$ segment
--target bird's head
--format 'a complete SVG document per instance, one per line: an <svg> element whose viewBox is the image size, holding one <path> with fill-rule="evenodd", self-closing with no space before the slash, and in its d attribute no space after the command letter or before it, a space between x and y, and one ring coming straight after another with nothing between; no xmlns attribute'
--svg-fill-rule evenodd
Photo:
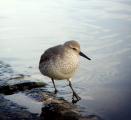
<svg viewBox="0 0 131 120"><path fill-rule="evenodd" d="M80 51L80 45L77 41L73 40L69 41L68 41L64 43L64 47L65 46L72 50L76 53L83 57L84 57L89 60L92 60L90 58L85 55L85 54Z"/></svg>

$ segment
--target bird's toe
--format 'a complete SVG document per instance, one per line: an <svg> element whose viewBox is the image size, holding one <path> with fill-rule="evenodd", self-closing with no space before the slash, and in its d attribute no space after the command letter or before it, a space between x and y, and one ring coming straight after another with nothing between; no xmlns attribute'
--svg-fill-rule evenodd
<svg viewBox="0 0 131 120"><path fill-rule="evenodd" d="M81 97L79 97L75 92L73 92L72 101L73 104L79 101L80 99L81 101Z"/></svg>
<svg viewBox="0 0 131 120"><path fill-rule="evenodd" d="M56 95L58 91L56 88L54 92Z"/></svg>

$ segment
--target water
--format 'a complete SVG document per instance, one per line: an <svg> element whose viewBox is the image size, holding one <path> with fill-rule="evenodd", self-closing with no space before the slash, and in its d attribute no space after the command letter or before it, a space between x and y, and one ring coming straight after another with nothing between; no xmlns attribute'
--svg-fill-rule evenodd
<svg viewBox="0 0 131 120"><path fill-rule="evenodd" d="M68 40L74 39L80 42L82 51L90 57L93 61L88 61L81 57L81 65L78 73L75 75L73 83L74 87L82 98L82 99L78 104L83 114L91 113L99 115L108 120L116 120L131 119L131 107L130 103L131 99L130 95L131 93L130 89L131 83L130 79L131 77L131 19L131 0L109 0L111 1L103 0L52 0L45 1L41 0L37 1L35 0L5 0L0 2L0 61L10 64L14 71L17 71L18 73L29 74L40 80L44 80L45 82L49 83L48 89L52 88L52 84L50 80L39 73L38 66L40 55L49 47L59 44L63 43ZM66 82L56 82L57 86L59 90L58 96L62 96L68 100L70 100L71 94Z"/></svg>

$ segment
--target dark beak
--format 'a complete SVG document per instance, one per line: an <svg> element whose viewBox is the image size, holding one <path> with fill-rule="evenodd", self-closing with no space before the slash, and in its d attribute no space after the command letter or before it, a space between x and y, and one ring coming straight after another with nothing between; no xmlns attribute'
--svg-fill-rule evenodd
<svg viewBox="0 0 131 120"><path fill-rule="evenodd" d="M92 60L84 54L85 53L80 52L79 55L88 59L88 60Z"/></svg>

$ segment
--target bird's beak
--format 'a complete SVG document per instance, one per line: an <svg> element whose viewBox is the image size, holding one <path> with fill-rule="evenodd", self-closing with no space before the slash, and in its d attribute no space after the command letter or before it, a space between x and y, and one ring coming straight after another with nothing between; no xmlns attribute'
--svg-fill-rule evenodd
<svg viewBox="0 0 131 120"><path fill-rule="evenodd" d="M84 54L85 53L80 52L79 55L88 59L88 60L92 60Z"/></svg>

